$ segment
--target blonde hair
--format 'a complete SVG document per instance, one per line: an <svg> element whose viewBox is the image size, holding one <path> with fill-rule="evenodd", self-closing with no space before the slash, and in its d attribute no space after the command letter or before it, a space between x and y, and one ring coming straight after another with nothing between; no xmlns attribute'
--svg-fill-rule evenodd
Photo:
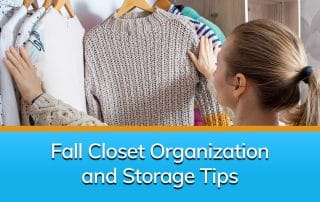
<svg viewBox="0 0 320 202"><path fill-rule="evenodd" d="M231 33L233 43L232 48L229 53L225 55L225 60L227 64L229 76L233 76L238 73L242 73L256 84L262 106L273 111L281 111L286 110L287 112L284 117L284 121L290 125L320 125L320 119L319 115L320 105L320 87L319 72L314 69L306 76L307 57L302 42L290 29L283 25L274 21L264 19L262 20L257 20L246 23L239 26ZM299 84L303 80L307 83L309 87L307 99L304 104L299 105L301 94Z"/></svg>

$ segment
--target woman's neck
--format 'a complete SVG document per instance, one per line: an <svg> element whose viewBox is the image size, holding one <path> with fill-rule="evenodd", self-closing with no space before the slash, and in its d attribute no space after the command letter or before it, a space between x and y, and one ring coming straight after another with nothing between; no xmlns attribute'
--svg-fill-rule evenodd
<svg viewBox="0 0 320 202"><path fill-rule="evenodd" d="M278 113L263 109L260 107L253 104L248 105L247 103L247 105L238 107L238 108L234 110L235 116L235 125L241 125L252 126L256 125L261 126L272 126L279 125Z"/></svg>

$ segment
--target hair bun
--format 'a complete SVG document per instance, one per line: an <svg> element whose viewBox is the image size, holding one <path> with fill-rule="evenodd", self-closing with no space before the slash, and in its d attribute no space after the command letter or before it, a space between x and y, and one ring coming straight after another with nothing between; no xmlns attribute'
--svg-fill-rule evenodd
<svg viewBox="0 0 320 202"><path fill-rule="evenodd" d="M299 75L299 81L302 81L306 83L307 85L309 82L309 78L313 72L313 67L311 66L307 66L305 67L301 70L301 71Z"/></svg>

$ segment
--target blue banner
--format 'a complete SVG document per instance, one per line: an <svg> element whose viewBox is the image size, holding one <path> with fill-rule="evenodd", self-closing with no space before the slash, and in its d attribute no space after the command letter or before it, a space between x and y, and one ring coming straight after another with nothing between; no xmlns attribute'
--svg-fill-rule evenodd
<svg viewBox="0 0 320 202"><path fill-rule="evenodd" d="M187 132L13 132L2 132L0 136L0 202L7 202L30 201L34 202L51 201L153 201L238 201L254 202L259 201L309 201L320 201L319 189L320 175L320 134L315 132Z"/></svg>

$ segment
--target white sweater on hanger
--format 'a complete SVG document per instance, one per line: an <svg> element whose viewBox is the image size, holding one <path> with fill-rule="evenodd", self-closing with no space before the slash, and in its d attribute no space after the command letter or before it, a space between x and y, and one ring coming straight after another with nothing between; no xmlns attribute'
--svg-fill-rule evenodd
<svg viewBox="0 0 320 202"><path fill-rule="evenodd" d="M2 28L14 14L15 10L17 10L21 2L21 0L1 0L0 3L0 36ZM3 113L2 98L2 94L0 89L0 126L4 125L3 118Z"/></svg>
<svg viewBox="0 0 320 202"><path fill-rule="evenodd" d="M43 85L45 91L51 95L64 102L81 111L86 112L86 105L84 87L84 69L83 46L83 42L84 30L77 17L69 18L64 17L55 8L49 8L45 15L41 18L35 26L31 36L26 45L26 49L30 56L32 61L38 69ZM28 124L28 116L23 117L23 124Z"/></svg>
<svg viewBox="0 0 320 202"><path fill-rule="evenodd" d="M20 120L17 102L14 86L11 76L6 66L4 65L3 60L5 56L5 51L9 49L10 46L13 46L19 30L23 21L26 18L28 10L22 5L14 14L12 18L4 25L1 31L0 44L0 89L2 96L3 113L3 117L4 125L20 125Z"/></svg>

